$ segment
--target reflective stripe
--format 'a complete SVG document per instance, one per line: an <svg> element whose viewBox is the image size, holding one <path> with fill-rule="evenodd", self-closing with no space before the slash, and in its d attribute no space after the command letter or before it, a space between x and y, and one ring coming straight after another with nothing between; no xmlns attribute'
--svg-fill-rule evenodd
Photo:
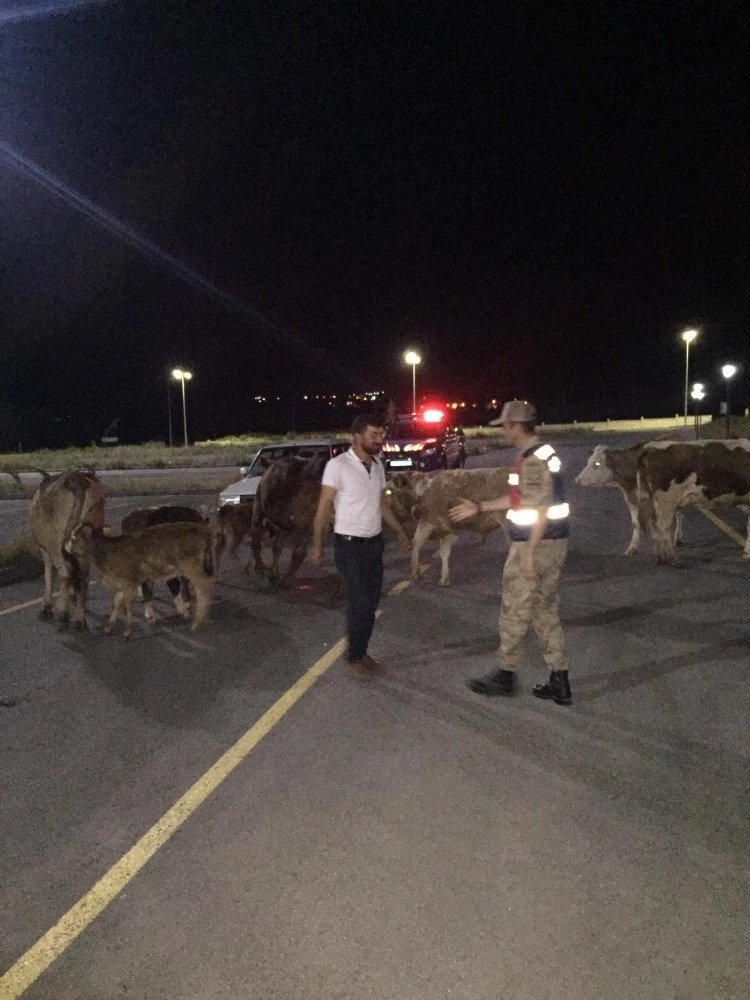
<svg viewBox="0 0 750 1000"><path fill-rule="evenodd" d="M509 509L507 517L509 521L517 525L524 526L528 526L536 523L538 519L538 512L534 509L529 509L524 508L520 509Z"/></svg>
<svg viewBox="0 0 750 1000"><path fill-rule="evenodd" d="M531 508L522 508L520 509L510 509L507 516L509 521L520 526L529 526L538 522L538 510ZM547 520L558 520L563 519L569 516L569 507L568 502L550 506L547 510Z"/></svg>
<svg viewBox="0 0 750 1000"><path fill-rule="evenodd" d="M559 458L557 455L553 455L547 462L548 468L551 474L560 472L561 468L561 463Z"/></svg>
<svg viewBox="0 0 750 1000"><path fill-rule="evenodd" d="M543 444L533 452L534 456L544 461L545 461L555 454L554 449L548 444Z"/></svg>
<svg viewBox="0 0 750 1000"><path fill-rule="evenodd" d="M516 472L511 472L508 476L508 482L510 486L519 486L519 474Z"/></svg>
<svg viewBox="0 0 750 1000"><path fill-rule="evenodd" d="M569 516L569 504L565 502L560 504L554 505L548 508L547 514L548 520L555 520L565 518Z"/></svg>

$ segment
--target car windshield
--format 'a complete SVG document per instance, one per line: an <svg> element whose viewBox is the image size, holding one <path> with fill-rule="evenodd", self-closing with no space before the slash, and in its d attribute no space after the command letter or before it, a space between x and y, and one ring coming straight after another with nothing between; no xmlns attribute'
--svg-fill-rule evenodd
<svg viewBox="0 0 750 1000"><path fill-rule="evenodd" d="M271 463L282 457L295 456L306 459L317 458L326 459L340 453L348 447L345 443L337 444L331 446L324 444L315 444L309 445L303 444L271 446L260 450L247 470L246 477L258 477L269 467Z"/></svg>
<svg viewBox="0 0 750 1000"><path fill-rule="evenodd" d="M443 429L440 424L427 424L417 420L411 419L393 421L388 428L387 437L392 440L408 439L409 440L422 440L436 437Z"/></svg>

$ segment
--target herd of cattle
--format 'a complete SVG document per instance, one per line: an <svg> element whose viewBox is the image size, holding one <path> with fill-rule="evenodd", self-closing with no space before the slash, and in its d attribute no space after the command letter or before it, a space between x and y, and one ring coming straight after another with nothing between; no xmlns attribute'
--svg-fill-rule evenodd
<svg viewBox="0 0 750 1000"><path fill-rule="evenodd" d="M43 617L68 620L73 628L86 628L86 598L90 574L96 575L115 595L105 632L111 632L122 609L125 615L125 636L131 635L133 603L141 596L147 621L155 619L151 602L154 582L166 580L180 614L190 618L191 586L196 598L192 629L205 622L226 543L235 559L240 545L249 538L255 571L279 585L293 578L306 556L319 497L322 468L320 460L289 457L274 462L263 475L253 504L221 507L213 524L203 513L190 507L173 505L139 509L123 518L120 536L109 535L105 522L105 494L100 480L93 471L78 469L44 477L33 497L29 517L30 530L45 563ZM716 506L750 504L750 440L686 442L656 441L621 450L597 446L575 481L582 486L613 486L622 492L629 509L633 530L628 555L638 550L644 530L650 526L658 562L673 562L681 509L689 505ZM509 467L396 474L388 478L387 494L398 519L415 521L411 571L413 581L420 579L420 551L428 539L438 540L441 565L440 586L450 585L450 554L458 530L468 530L484 535L505 524L503 513L483 513L455 525L449 518L449 510L461 497L479 502L508 494ZM293 549L286 572L280 572L280 556L286 543ZM264 540L272 545L272 564L267 567L261 555ZM750 559L750 521L743 555Z"/></svg>

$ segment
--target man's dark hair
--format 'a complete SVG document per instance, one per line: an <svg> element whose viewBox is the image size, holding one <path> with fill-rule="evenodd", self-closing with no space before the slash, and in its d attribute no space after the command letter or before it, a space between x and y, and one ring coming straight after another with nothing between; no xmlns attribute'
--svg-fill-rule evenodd
<svg viewBox="0 0 750 1000"><path fill-rule="evenodd" d="M385 427L383 415L374 412L362 413L355 416L351 426L351 434L362 434L368 426L378 428Z"/></svg>

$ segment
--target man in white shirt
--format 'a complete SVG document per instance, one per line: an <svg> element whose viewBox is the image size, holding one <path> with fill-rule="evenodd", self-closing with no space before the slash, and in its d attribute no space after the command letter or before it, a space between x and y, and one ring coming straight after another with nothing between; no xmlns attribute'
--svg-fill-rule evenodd
<svg viewBox="0 0 750 1000"><path fill-rule="evenodd" d="M385 429L375 415L362 415L355 418L352 427L352 444L349 450L328 461L323 474L321 494L315 520L310 562L318 567L322 561L323 543L333 509L334 513L334 551L336 567L345 584L347 601L346 619L349 673L362 680L383 666L366 653L382 589L384 541L382 535L383 520L395 531L407 552L411 550L411 543L390 507L385 492L386 483L384 469L378 457L382 449Z"/></svg>

